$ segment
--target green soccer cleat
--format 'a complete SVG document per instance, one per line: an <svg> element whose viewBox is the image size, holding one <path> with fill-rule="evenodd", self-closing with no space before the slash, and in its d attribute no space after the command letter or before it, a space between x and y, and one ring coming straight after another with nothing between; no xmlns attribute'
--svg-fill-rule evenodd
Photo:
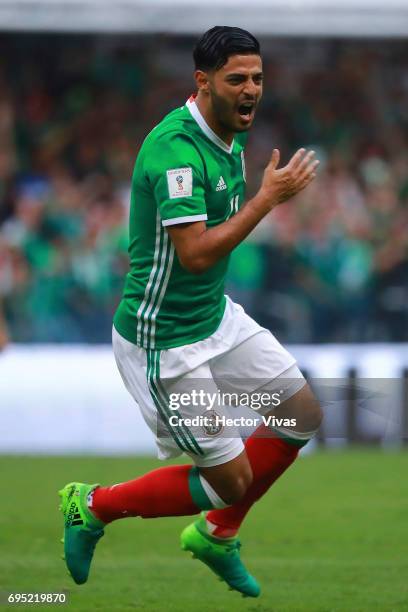
<svg viewBox="0 0 408 612"><path fill-rule="evenodd" d="M241 543L237 537L229 539L224 543L218 538L214 538L205 532L205 518L201 517L199 520L191 524L184 529L181 535L181 546L183 550L191 551L193 558L197 558L207 565L220 579L225 581L229 586L231 590L236 590L246 597L258 597L260 593L260 587L255 578L248 573L240 558L240 551Z"/></svg>
<svg viewBox="0 0 408 612"><path fill-rule="evenodd" d="M75 482L66 485L59 491L59 495L62 499L60 507L64 516L64 554L63 558L75 583L82 584L87 581L90 567L95 547L98 541L104 534L103 528L105 524L94 516L88 508L87 497L98 485L91 485Z"/></svg>

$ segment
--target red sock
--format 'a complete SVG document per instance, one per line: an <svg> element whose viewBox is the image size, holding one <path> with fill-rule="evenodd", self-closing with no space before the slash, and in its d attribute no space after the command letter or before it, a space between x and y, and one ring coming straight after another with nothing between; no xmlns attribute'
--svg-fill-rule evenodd
<svg viewBox="0 0 408 612"><path fill-rule="evenodd" d="M236 534L247 513L255 502L259 499L292 463L298 455L298 447L293 445L278 437L265 427L261 425L247 441L245 446L253 474L253 481L243 499L231 506L224 509L212 510L207 513L207 520L217 527L210 532L217 537L231 537Z"/></svg>
<svg viewBox="0 0 408 612"><path fill-rule="evenodd" d="M192 467L188 465L181 465L158 468L134 480L114 485L110 487L99 487L94 490L90 509L99 519L106 523L129 516L140 516L144 518L171 516L190 515L200 513L200 508L193 501L189 485L189 477Z"/></svg>

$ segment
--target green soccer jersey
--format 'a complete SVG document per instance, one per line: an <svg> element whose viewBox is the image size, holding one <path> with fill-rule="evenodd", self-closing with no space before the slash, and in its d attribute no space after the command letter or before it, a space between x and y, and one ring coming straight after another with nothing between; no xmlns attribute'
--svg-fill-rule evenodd
<svg viewBox="0 0 408 612"><path fill-rule="evenodd" d="M245 171L243 147L246 136L242 134L236 136L230 147L207 126L192 96L185 105L171 112L150 133L144 141L136 161L132 182L129 237L130 271L126 278L123 297L114 317L114 324L117 331L129 341L145 348L166 349L196 342L210 336L220 324L225 309L224 283L229 257L223 258L202 274L193 274L182 267L165 227L186 222L203 221L211 228L227 220L238 211L244 200L245 186Z"/></svg>

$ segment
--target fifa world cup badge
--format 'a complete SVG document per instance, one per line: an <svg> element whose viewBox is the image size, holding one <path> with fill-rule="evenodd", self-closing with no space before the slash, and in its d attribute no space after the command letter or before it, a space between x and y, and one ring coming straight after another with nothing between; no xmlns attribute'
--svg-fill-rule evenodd
<svg viewBox="0 0 408 612"><path fill-rule="evenodd" d="M170 199L184 197L192 197L193 176L192 173L192 168L188 167L184 168L180 168L167 170L167 180L169 195Z"/></svg>

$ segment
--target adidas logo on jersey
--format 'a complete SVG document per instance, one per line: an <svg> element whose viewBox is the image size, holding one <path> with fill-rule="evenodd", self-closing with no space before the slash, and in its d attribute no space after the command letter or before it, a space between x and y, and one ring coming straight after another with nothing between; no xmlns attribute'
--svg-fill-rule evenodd
<svg viewBox="0 0 408 612"><path fill-rule="evenodd" d="M221 175L217 184L216 189L217 192L220 191L227 189L227 186L222 176Z"/></svg>

